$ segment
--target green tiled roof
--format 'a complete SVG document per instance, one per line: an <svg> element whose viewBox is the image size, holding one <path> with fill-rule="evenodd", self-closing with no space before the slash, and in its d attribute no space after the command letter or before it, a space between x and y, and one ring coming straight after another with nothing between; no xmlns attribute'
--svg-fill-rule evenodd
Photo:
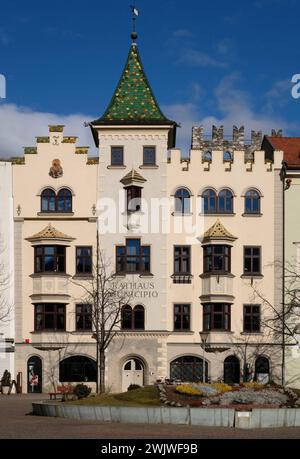
<svg viewBox="0 0 300 459"><path fill-rule="evenodd" d="M137 47L134 43L131 47L127 61L123 73L110 103L104 115L99 119L92 122L92 125L108 124L112 125L125 124L142 124L146 125L165 124L176 124L175 122L167 119L161 111L153 93L142 65L141 59Z"/></svg>

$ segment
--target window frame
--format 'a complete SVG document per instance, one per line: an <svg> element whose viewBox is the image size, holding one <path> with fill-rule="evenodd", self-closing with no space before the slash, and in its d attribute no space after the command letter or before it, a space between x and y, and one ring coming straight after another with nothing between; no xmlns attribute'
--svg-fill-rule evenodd
<svg viewBox="0 0 300 459"><path fill-rule="evenodd" d="M40 209L42 214L72 214L73 212L73 195L72 191L68 188L64 187L62 188L56 192L51 188L45 188L42 192L40 197L41 199ZM68 198L65 196L63 197L64 203L64 208L61 210L59 210L59 202L60 196L63 192L66 193L64 194L69 193L70 205L70 209L67 209L66 203ZM50 191L51 193L52 199L54 196L54 210L49 210L50 195ZM47 199L47 204L48 210L44 210L43 206L44 200L45 199ZM48 196L45 194L48 193Z"/></svg>
<svg viewBox="0 0 300 459"><path fill-rule="evenodd" d="M210 332L231 332L231 304L229 303L209 303L203 305L203 331ZM216 320L216 316L222 316L222 328L216 328L215 325ZM214 308L222 306L223 308L222 312L216 312ZM209 312L205 312L207 308L211 308ZM228 326L226 329L226 320L228 322ZM208 322L207 321L208 317Z"/></svg>
<svg viewBox="0 0 300 459"><path fill-rule="evenodd" d="M34 247L34 274L40 275L57 274L66 274L66 264L67 246L59 245L40 245ZM52 256L54 260L55 269L53 271L49 271L45 270L45 260L47 256L49 257ZM63 260L64 262L64 267L62 272L57 269L59 265L59 257L63 257L56 252L58 248L63 248L64 250ZM45 249L47 248L54 248L55 250L54 254L53 255L46 255L45 253ZM42 270L38 271L37 266L37 261L39 259L41 259ZM37 251L41 248L43 252L42 255L37 255Z"/></svg>
<svg viewBox="0 0 300 459"><path fill-rule="evenodd" d="M111 146L111 155L110 166L113 167L124 167L124 146L120 145L121 146L113 145L115 146ZM113 158L113 151L115 150L118 149L122 150L122 163L114 163Z"/></svg>
<svg viewBox="0 0 300 459"><path fill-rule="evenodd" d="M174 332L183 333L187 333L191 331L191 304L189 303L175 303L173 309L173 328ZM176 325L177 319L176 321L176 316L180 316L180 327L176 329ZM184 328L184 318L188 316L188 328ZM188 312L186 313L184 312L184 308L188 308ZM179 312L176 312L176 308L180 308Z"/></svg>
<svg viewBox="0 0 300 459"><path fill-rule="evenodd" d="M226 275L231 274L231 255L232 247L228 245L215 245L211 244L203 247L203 270L204 274L209 275L209 274L214 275ZM222 256L222 270L215 269L215 258ZM223 250L223 254L219 254L215 253L215 249L220 248L221 246ZM207 264L207 260L210 260L209 263L212 267L211 271L206 269ZM227 264L228 262L228 270L226 270L226 259L228 259ZM211 253L207 254L208 249L211 249ZM228 250L228 254L226 254L226 250Z"/></svg>
<svg viewBox="0 0 300 459"><path fill-rule="evenodd" d="M156 146L150 145L148 146L143 146L143 167L156 167L157 165L157 150ZM149 163L145 162L145 150L148 149L153 149L154 151L154 162Z"/></svg>
<svg viewBox="0 0 300 459"><path fill-rule="evenodd" d="M174 197L175 201L175 214L182 215L182 216L191 214L191 201L192 196L190 191L186 188L185 187L181 187L176 190ZM188 196L184 196L184 192L189 195ZM180 210L179 207L179 202L180 204ZM188 206L186 203L187 202L188 202ZM186 208L186 204L187 206L187 210Z"/></svg>
<svg viewBox="0 0 300 459"><path fill-rule="evenodd" d="M191 255L192 255L191 246L187 245L175 245L174 248L174 275L179 276L190 276L191 274L191 262L192 264ZM187 259L189 268L188 271L179 270L178 272L176 269L176 265L178 258L179 260L179 264L181 267L185 263L185 259ZM188 255L186 256L183 255L183 250L188 250ZM177 250L181 249L181 253L177 256L176 255L176 250Z"/></svg>
<svg viewBox="0 0 300 459"><path fill-rule="evenodd" d="M147 275L151 274L151 245L141 245L141 238L127 238L125 246L119 246L121 245L116 246L116 274L127 275L143 275L143 274ZM127 245L129 241L138 241L140 250L138 255L127 255ZM128 258L132 258L131 262L133 262L135 257L138 261L139 269L135 271L127 271L128 263ZM141 268L143 264L143 258L148 257L149 270L142 270ZM149 253L147 256L143 254L143 250L148 249ZM123 264L126 270L119 270L118 267ZM124 253L122 255L118 255L118 250L122 249Z"/></svg>
<svg viewBox="0 0 300 459"><path fill-rule="evenodd" d="M75 257L75 268L76 276L92 276L93 274L93 246L76 246L75 251L76 256ZM77 253L77 251L80 249L89 249L91 252L90 258L91 262L91 272L85 272L87 271L81 272L79 272L78 269L78 263L77 265L78 258L82 258L86 259L89 257L85 256L79 257Z"/></svg>
<svg viewBox="0 0 300 459"><path fill-rule="evenodd" d="M261 333L261 305L257 304L244 304L243 313L243 332L249 334L257 334ZM246 322L247 318L250 318L250 327L246 328ZM254 322L255 324L255 318L258 318L258 329L255 329ZM258 308L260 312L254 312L254 308ZM249 313L247 312L247 308L251 308L251 312Z"/></svg>
<svg viewBox="0 0 300 459"><path fill-rule="evenodd" d="M253 189L249 189L245 194L245 207L244 211L245 215L260 215L261 213L261 195L256 189L252 188ZM254 203L256 199L258 202L258 210L256 211L252 210L254 209ZM249 212L247 209L247 201L250 201L251 205L250 204L251 209ZM253 197L255 193L257 195L257 199ZM249 195L250 193L250 197Z"/></svg>
<svg viewBox="0 0 300 459"><path fill-rule="evenodd" d="M76 318L75 316L76 331L79 332L92 332L93 328L92 311L92 305L90 304L76 304L75 306L76 312L75 310ZM82 328L78 326L78 317L82 317L83 326ZM90 313L85 310L84 310L80 312L77 310L80 308L90 308ZM90 318L90 324L91 324L90 328L86 326L87 319L88 315Z"/></svg>
<svg viewBox="0 0 300 459"><path fill-rule="evenodd" d="M44 332L66 332L66 310L67 304L51 303L42 303L38 304L34 304L34 328L35 332L39 333ZM53 315L53 320L55 325L54 328L45 328L46 318L47 315ZM61 329L57 327L58 321L58 316L63 316L64 327ZM38 329L37 322L37 318L38 314L42 316L42 327ZM54 306L54 312L50 313L45 310L47 306ZM64 311L63 314L58 313L58 308L60 308L62 307ZM38 307L42 307L43 311L38 313L37 309Z"/></svg>
<svg viewBox="0 0 300 459"><path fill-rule="evenodd" d="M244 276L252 277L261 276L262 274L262 247L260 246L244 246ZM253 260L258 258L259 262L259 272L257 272L253 271ZM246 259L250 259L251 261L251 271L246 271ZM253 250L258 248L259 252L259 256L254 256L253 254ZM250 250L250 248L252 252L250 256L246 255L246 250Z"/></svg>
<svg viewBox="0 0 300 459"><path fill-rule="evenodd" d="M142 305L137 305L134 307L129 306L131 305L124 305L121 310L121 331L145 331L145 307ZM123 326L124 322L123 323L124 318L123 315L126 309L129 313L129 309L131 313L130 318L130 327L128 328ZM137 325L136 320L136 314L138 311L143 313L143 327L139 328L135 325Z"/></svg>

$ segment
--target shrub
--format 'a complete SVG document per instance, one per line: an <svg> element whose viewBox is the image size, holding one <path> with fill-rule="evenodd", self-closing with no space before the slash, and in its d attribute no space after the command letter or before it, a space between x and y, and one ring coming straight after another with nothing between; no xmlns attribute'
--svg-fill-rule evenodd
<svg viewBox="0 0 300 459"><path fill-rule="evenodd" d="M203 392L202 392L194 387L193 387L189 385L182 385L176 387L176 392L182 395L195 396L203 397L201 396L203 396Z"/></svg>
<svg viewBox="0 0 300 459"><path fill-rule="evenodd" d="M83 384L78 384L74 389L73 393L77 396L79 400L82 399L87 398L91 393L91 388Z"/></svg>
<svg viewBox="0 0 300 459"><path fill-rule="evenodd" d="M215 383L212 385L218 392L218 393L222 394L227 392L231 392L232 391L232 387L224 383Z"/></svg>
<svg viewBox="0 0 300 459"><path fill-rule="evenodd" d="M135 384L131 384L128 388L128 392L136 390L141 388L141 386Z"/></svg>
<svg viewBox="0 0 300 459"><path fill-rule="evenodd" d="M1 386L5 387L9 387L11 384L11 373L6 370L3 375L1 381Z"/></svg>
<svg viewBox="0 0 300 459"><path fill-rule="evenodd" d="M266 388L265 385L252 381L254 382L243 383L243 387L249 389L251 389L257 391L262 390Z"/></svg>

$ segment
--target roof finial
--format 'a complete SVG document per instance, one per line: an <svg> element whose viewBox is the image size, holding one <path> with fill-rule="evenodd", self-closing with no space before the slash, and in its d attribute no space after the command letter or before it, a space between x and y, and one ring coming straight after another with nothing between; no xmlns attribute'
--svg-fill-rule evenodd
<svg viewBox="0 0 300 459"><path fill-rule="evenodd" d="M139 15L139 10L137 9L135 0L133 2L133 3L130 8L131 8L132 16L132 29L131 38L133 42L133 44L136 44L136 41L138 37L138 35L136 31L136 22L137 18Z"/></svg>

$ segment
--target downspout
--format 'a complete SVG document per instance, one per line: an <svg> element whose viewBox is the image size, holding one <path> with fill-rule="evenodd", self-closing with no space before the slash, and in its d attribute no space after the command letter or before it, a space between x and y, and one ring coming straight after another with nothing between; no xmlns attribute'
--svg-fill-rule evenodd
<svg viewBox="0 0 300 459"><path fill-rule="evenodd" d="M281 176L282 184L282 204L283 220L282 225L283 229L283 233L282 250L283 248L282 257L282 379L282 386L285 387L286 380L285 376L286 364L286 356L285 349L286 345L285 332L285 288L285 257L286 259L285 252L286 244L285 240L286 234L286 223L285 219L286 209L286 200L285 196L286 188L286 183L287 165L284 161L282 164Z"/></svg>

